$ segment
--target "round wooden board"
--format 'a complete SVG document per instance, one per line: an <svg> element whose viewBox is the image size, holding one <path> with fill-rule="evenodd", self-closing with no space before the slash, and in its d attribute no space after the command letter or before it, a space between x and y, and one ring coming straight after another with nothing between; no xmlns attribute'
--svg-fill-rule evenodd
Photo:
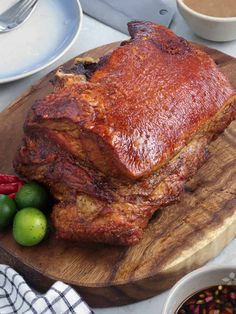
<svg viewBox="0 0 236 314"><path fill-rule="evenodd" d="M235 237L236 228L236 123L232 123L229 128L210 146L211 157L194 178L187 184L186 189L179 203L158 211L157 215L152 219L143 239L138 245L129 248L100 245L83 245L55 240L53 233L38 246L31 248L19 247L14 241L9 230L0 234L0 262L11 265L22 274L29 283L39 290L44 291L56 280L61 280L74 286L91 306L109 306L125 304L151 297L170 287L182 276L188 272L202 265L215 256ZM50 92L52 88L49 82L53 76L52 72L29 90L13 104L0 114L0 172L13 173L11 161L22 136L22 126L27 111L35 99L42 97ZM225 73L236 88L236 60L217 51L202 47L213 57L220 68ZM82 56L100 57L119 44L115 43L89 51Z"/></svg>

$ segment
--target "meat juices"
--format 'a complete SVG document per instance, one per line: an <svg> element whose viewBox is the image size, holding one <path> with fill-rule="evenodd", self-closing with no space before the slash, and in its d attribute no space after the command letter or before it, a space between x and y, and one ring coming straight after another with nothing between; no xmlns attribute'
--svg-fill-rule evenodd
<svg viewBox="0 0 236 314"><path fill-rule="evenodd" d="M148 22L130 22L129 27L131 40L124 43L97 63L90 59L78 60L72 70L63 74L63 68L58 74L54 93L35 102L28 114L24 128L24 138L14 160L14 166L17 172L28 179L38 181L48 186L58 203L54 206L52 217L58 238L79 241L89 241L123 245L133 245L140 241L151 217L156 210L177 200L182 192L186 181L193 176L207 159L209 143L228 126L235 117L235 92L227 80L209 56L165 27Z"/></svg>

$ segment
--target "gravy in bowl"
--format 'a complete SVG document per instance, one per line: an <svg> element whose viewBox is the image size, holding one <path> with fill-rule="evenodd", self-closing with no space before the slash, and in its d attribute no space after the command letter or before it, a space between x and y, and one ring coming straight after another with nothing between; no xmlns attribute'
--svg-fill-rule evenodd
<svg viewBox="0 0 236 314"><path fill-rule="evenodd" d="M236 0L184 0L184 2L188 7L197 12L206 15L216 17L236 17Z"/></svg>

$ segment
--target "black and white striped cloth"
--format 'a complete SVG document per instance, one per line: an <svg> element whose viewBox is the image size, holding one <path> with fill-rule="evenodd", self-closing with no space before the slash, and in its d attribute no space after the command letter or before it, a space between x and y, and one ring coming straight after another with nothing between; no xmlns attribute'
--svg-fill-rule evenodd
<svg viewBox="0 0 236 314"><path fill-rule="evenodd" d="M0 265L0 314L72 314L95 314L75 291L69 286L61 282L56 282L45 295L38 295L33 291L29 287L21 276L14 270L8 266L4 265Z"/></svg>

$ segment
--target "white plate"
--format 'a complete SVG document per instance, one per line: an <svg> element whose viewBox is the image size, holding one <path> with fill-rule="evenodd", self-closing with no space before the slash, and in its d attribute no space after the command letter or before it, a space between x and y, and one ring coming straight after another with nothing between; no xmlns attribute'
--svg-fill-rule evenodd
<svg viewBox="0 0 236 314"><path fill-rule="evenodd" d="M50 65L61 57L71 46L74 42L80 30L82 19L82 10L79 0L39 0L37 7L28 20L19 28L11 32L0 35L0 83L10 82L30 75L39 71ZM4 4L13 4L17 0L0 0L0 8L1 12L5 9Z"/></svg>

